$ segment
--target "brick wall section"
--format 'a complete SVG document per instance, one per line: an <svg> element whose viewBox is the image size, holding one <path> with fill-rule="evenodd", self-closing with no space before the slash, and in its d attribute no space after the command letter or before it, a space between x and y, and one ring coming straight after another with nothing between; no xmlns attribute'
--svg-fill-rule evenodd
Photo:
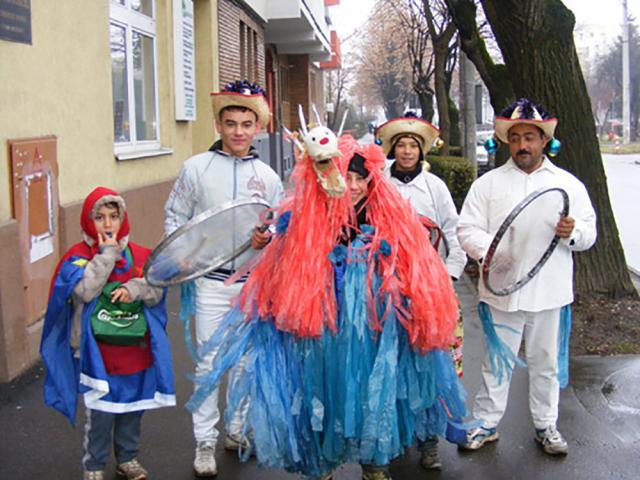
<svg viewBox="0 0 640 480"><path fill-rule="evenodd" d="M240 21L257 33L257 78L249 79L264 85L265 81L264 38L264 26L248 12L243 9L236 0L219 0L218 5L219 31L219 70L220 88L224 88L224 84L240 79L241 74L240 57Z"/></svg>
<svg viewBox="0 0 640 480"><path fill-rule="evenodd" d="M298 117L298 105L302 105L308 122L310 118L310 100L309 96L310 90L309 63L309 59L308 55L288 55L289 73L289 86L288 97L290 104L290 112L288 122L284 120L286 125L290 125L297 129L301 126Z"/></svg>

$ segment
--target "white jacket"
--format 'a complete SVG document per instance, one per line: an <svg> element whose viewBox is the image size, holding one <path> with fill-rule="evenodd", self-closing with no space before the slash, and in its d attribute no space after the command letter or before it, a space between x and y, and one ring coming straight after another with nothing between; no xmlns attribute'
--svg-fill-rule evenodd
<svg viewBox="0 0 640 480"><path fill-rule="evenodd" d="M458 222L458 214L450 193L445 183L437 176L428 172L424 171L407 184L391 176L391 167L393 161L387 162L384 174L398 190L402 196L410 202L418 214L428 217L441 228L449 248L449 254L445 261L449 274L456 279L460 277L466 264L467 258L458 241L456 234L456 229Z"/></svg>
<svg viewBox="0 0 640 480"><path fill-rule="evenodd" d="M174 185L165 206L165 235L170 234L193 217L206 210L234 200L247 200L257 197L275 207L281 199L283 189L281 180L275 172L254 154L241 158L217 150L195 155L186 160ZM233 270L244 262L251 254L247 253L221 267L227 270Z"/></svg>
<svg viewBox="0 0 640 480"><path fill-rule="evenodd" d="M487 290L481 278L479 285L479 296L481 300L502 311L525 311L534 312L561 307L573 302L573 268L572 251L581 251L590 248L596 241L596 215L585 187L576 177L555 165L545 157L540 168L530 174L524 172L510 159L502 166L485 174L473 183L463 205L457 230L460 243L469 256L477 260L483 259L498 229L511 210L529 194L542 188L557 187L563 188L569 195L569 215L575 219L575 226L570 238L562 239L545 265L532 280L519 290L507 296L497 297ZM532 252L525 249L512 254L520 265L532 266L540 255L540 248ZM535 208L533 203L529 208Z"/></svg>

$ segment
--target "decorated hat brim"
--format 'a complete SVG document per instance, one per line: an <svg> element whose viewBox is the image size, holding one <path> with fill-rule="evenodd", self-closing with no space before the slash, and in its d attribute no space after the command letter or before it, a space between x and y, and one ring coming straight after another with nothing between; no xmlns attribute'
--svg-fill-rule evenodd
<svg viewBox="0 0 640 480"><path fill-rule="evenodd" d="M381 142L381 146L385 154L389 154L397 139L403 136L409 136L421 139L420 146L423 153L427 153L439 135L439 129L429 122L425 120L413 117L400 117L389 121L379 126L376 132L376 136Z"/></svg>
<svg viewBox="0 0 640 480"><path fill-rule="evenodd" d="M508 135L509 129L518 124L528 124L540 128L549 139L553 138L558 121L557 118L550 118L545 120L527 119L514 119L502 117L496 117L495 122L495 135L502 143L509 144Z"/></svg>
<svg viewBox="0 0 640 480"><path fill-rule="evenodd" d="M247 95L236 92L213 92L211 96L213 111L216 120L220 121L220 113L224 108L233 106L242 107L249 109L256 113L259 122L262 127L266 127L270 121L271 115L270 109L266 100L262 94L257 94Z"/></svg>

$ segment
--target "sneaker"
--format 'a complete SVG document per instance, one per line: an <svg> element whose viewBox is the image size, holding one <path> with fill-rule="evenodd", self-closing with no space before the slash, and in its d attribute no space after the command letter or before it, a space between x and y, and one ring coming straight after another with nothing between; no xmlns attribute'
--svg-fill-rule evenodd
<svg viewBox="0 0 640 480"><path fill-rule="evenodd" d="M198 442L195 451L195 457L193 465L194 470L197 477L212 477L217 475L217 469L215 457L215 448L213 443L208 441Z"/></svg>
<svg viewBox="0 0 640 480"><path fill-rule="evenodd" d="M567 443L555 426L550 426L545 429L536 429L536 434L535 439L542 447L545 453L552 455L568 455L568 445Z"/></svg>
<svg viewBox="0 0 640 480"><path fill-rule="evenodd" d="M237 451L241 446L244 450L249 448L249 441L245 438L243 439L241 434L237 433L227 433L224 439L223 443L224 449L232 451Z"/></svg>
<svg viewBox="0 0 640 480"><path fill-rule="evenodd" d="M484 446L487 443L497 441L499 437L496 428L488 428L480 426L482 427L477 427L467 432L467 438L465 443L459 444L459 447L468 450L477 450Z"/></svg>
<svg viewBox="0 0 640 480"><path fill-rule="evenodd" d="M429 470L439 470L442 466L438 451L438 445L436 444L434 445L429 445L419 446L420 454L420 463L423 468Z"/></svg>
<svg viewBox="0 0 640 480"><path fill-rule="evenodd" d="M116 473L118 476L126 478L128 480L146 480L148 474L145 468L140 464L138 460L134 458L134 459L117 465L116 469Z"/></svg>
<svg viewBox="0 0 640 480"><path fill-rule="evenodd" d="M366 465L362 464L362 480L393 480L389 472L388 465L384 465L380 466L376 465Z"/></svg>
<svg viewBox="0 0 640 480"><path fill-rule="evenodd" d="M95 470L93 471L84 471L83 474L83 480L104 480L104 471L100 470Z"/></svg>

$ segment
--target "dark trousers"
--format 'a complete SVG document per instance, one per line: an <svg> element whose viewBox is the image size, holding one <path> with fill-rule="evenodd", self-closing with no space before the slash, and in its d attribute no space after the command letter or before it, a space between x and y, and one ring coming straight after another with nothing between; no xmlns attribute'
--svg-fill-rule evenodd
<svg viewBox="0 0 640 480"><path fill-rule="evenodd" d="M428 436L424 441L418 440L418 447L419 451L421 451L437 447L439 439L437 435L432 435L434 436Z"/></svg>
<svg viewBox="0 0 640 480"><path fill-rule="evenodd" d="M137 457L141 428L142 411L117 414L87 409L84 440L84 455L82 461L84 470L104 470L110 456L112 440L116 460L118 464L127 462Z"/></svg>

